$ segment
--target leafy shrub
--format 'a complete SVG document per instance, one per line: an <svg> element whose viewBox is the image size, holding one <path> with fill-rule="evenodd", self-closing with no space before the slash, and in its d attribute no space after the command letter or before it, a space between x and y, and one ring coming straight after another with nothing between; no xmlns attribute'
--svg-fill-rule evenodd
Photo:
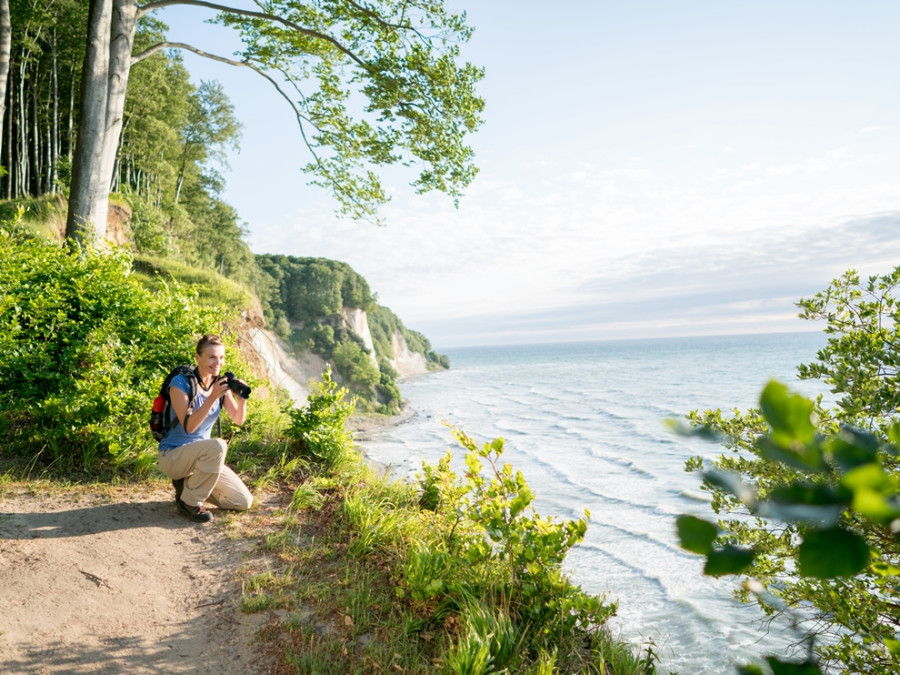
<svg viewBox="0 0 900 675"><path fill-rule="evenodd" d="M221 320L222 313L199 307L192 296L174 287L150 293L131 272L131 258L125 250L104 254L87 251L75 252L31 234L14 224L0 225L0 378L5 384L0 399L0 422L5 439L2 451L57 473L111 471L145 472L155 461L152 439L146 427L147 407L165 373L173 364L191 361L196 334L214 330Z"/></svg>
<svg viewBox="0 0 900 675"><path fill-rule="evenodd" d="M353 450L352 436L344 424L353 412L356 402L355 398L347 399L347 390L338 386L327 369L323 375L323 379L309 396L306 407L290 410L291 424L286 433L289 438L296 444L298 454L313 459L320 467L331 468L337 465Z"/></svg>
<svg viewBox="0 0 900 675"><path fill-rule="evenodd" d="M371 387L380 382L380 374L372 362L368 354L354 342L350 341L339 344L334 348L333 357L335 368L347 382L358 388L366 388Z"/></svg>

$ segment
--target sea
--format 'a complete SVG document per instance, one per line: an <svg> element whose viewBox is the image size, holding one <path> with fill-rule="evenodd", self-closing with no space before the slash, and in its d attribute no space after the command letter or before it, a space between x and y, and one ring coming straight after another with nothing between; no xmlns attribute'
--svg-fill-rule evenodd
<svg viewBox="0 0 900 675"><path fill-rule="evenodd" d="M740 580L734 577L715 579L702 575L702 558L678 547L674 521L682 513L714 518L698 475L684 471L685 460L695 455L711 459L727 451L713 442L674 433L666 420L682 420L691 410L745 410L757 405L764 385L773 378L810 397L828 390L820 381L799 381L796 366L814 361L826 338L821 332L457 348L446 350L452 368L404 381L400 389L416 414L401 424L356 436L363 452L401 478L415 479L424 461L435 464L450 448L456 470L462 472L464 453L446 425L457 426L479 442L502 436L506 441L503 460L522 472L536 496L533 506L540 515L570 520L591 512L585 540L570 552L564 565L572 580L586 591L618 601L618 612L609 625L616 637L651 648L659 657L658 671L695 675L735 672L736 667L772 653L787 657L800 635L776 621L768 625L760 608L733 599Z"/></svg>

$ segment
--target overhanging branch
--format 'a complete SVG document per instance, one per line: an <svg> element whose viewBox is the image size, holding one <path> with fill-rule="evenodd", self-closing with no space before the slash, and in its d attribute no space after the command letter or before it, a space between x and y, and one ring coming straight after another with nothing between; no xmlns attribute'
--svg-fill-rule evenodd
<svg viewBox="0 0 900 675"><path fill-rule="evenodd" d="M281 24L290 29L305 35L327 42L331 44L361 67L368 68L367 63L332 36L309 29L274 14L230 7L203 0L155 0L138 8L138 18L142 17L151 11L173 5L184 5L199 6L230 14L257 18Z"/></svg>
<svg viewBox="0 0 900 675"><path fill-rule="evenodd" d="M310 120L304 116L294 102L274 79L262 69L250 61L241 61L206 52L186 43L174 42L163 42L152 46L136 55L132 56L132 65L165 49L184 49L203 57L230 65L249 68L267 80L289 104L296 115L301 134L305 144L318 162L315 152L308 140L303 125L303 121L313 124Z"/></svg>

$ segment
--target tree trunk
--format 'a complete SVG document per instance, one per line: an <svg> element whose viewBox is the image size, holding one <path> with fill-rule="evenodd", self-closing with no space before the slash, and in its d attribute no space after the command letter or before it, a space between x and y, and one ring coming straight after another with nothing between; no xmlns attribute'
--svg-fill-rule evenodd
<svg viewBox="0 0 900 675"><path fill-rule="evenodd" d="M30 163L31 169L31 178L29 190L33 196L39 196L42 192L43 177L42 156L42 135L40 131L40 125L38 105L39 91L39 77L36 69L35 69L31 91L31 159Z"/></svg>
<svg viewBox="0 0 900 675"><path fill-rule="evenodd" d="M73 65L70 69L69 101L67 135L67 159L69 164L70 170L73 162L74 138L75 90L75 70ZM71 181L71 173L70 175L70 183Z"/></svg>
<svg viewBox="0 0 900 675"><path fill-rule="evenodd" d="M54 29L52 45L53 45L51 72L51 109L49 166L49 178L50 186L48 191L56 192L58 183L58 167L60 150L59 139L59 98L58 75L57 46L57 35Z"/></svg>
<svg viewBox="0 0 900 675"><path fill-rule="evenodd" d="M91 0L88 21L87 49L83 63L79 114L79 130L72 166L72 179L66 228L66 237L69 242L86 246L93 245L105 234L108 203L108 183L103 181L100 172L106 125L105 112L107 107L109 66L110 32L113 0Z"/></svg>
<svg viewBox="0 0 900 675"><path fill-rule="evenodd" d="M111 188L116 157L123 125L125 100L131 64L131 58L137 18L137 0L114 0L111 31L109 81L106 114L106 135L104 142L102 173L105 178L107 190Z"/></svg>
<svg viewBox="0 0 900 675"><path fill-rule="evenodd" d="M79 133L75 150L66 235L67 239L76 243L95 245L105 237L109 195L123 113L137 14L137 0L91 0L88 25L88 46L82 73Z"/></svg>
<svg viewBox="0 0 900 675"><path fill-rule="evenodd" d="M3 137L2 133L6 107L6 100L11 51L11 26L9 4L9 0L0 0L0 157L2 157L2 145Z"/></svg>
<svg viewBox="0 0 900 675"><path fill-rule="evenodd" d="M16 186L14 197L22 197L27 187L28 172L27 174L28 155L27 134L27 103L25 95L24 85L26 78L26 71L25 67L26 57L23 56L19 68L19 77L17 97L18 128L17 149Z"/></svg>

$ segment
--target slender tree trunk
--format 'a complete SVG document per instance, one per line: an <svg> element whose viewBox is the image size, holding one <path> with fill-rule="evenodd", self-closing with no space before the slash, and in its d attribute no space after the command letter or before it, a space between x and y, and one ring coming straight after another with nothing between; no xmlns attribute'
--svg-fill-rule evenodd
<svg viewBox="0 0 900 675"><path fill-rule="evenodd" d="M5 145L6 153L6 164L4 165L7 170L6 181L6 199L12 199L13 189L14 144L13 113L6 115L6 141ZM11 77L8 83L9 99L9 111L15 111L15 102L14 97L15 93L14 78L15 71L10 68Z"/></svg>
<svg viewBox="0 0 900 675"><path fill-rule="evenodd" d="M125 101L137 18L137 0L114 0L114 4L111 29L110 56L109 83L106 113L106 134L104 142L102 173L106 180L107 187L111 187L116 156L123 126Z"/></svg>
<svg viewBox="0 0 900 675"><path fill-rule="evenodd" d="M67 159L71 170L73 158L73 152L75 143L74 138L75 95L76 88L75 85L75 68L71 65L70 72L69 103L67 129Z"/></svg>
<svg viewBox="0 0 900 675"><path fill-rule="evenodd" d="M50 187L48 191L56 193L58 182L58 168L60 148L59 143L59 98L58 75L57 46L57 35L54 28L52 43L51 86L51 105L50 144L49 162L50 166L49 175Z"/></svg>
<svg viewBox="0 0 900 675"><path fill-rule="evenodd" d="M15 197L21 197L27 188L28 171L27 173L28 156L27 133L27 109L24 85L26 78L25 59L23 58L19 66L19 77L17 98L18 130L17 148L16 189Z"/></svg>
<svg viewBox="0 0 900 675"><path fill-rule="evenodd" d="M30 193L35 196L39 196L42 192L43 179L42 152L42 135L40 132L40 125L38 105L39 91L39 79L36 67L31 90L31 134L32 138L31 145L31 172Z"/></svg>
<svg viewBox="0 0 900 675"><path fill-rule="evenodd" d="M11 53L11 26L9 4L9 0L0 0L0 157L2 157L2 132L6 109L7 87Z"/></svg>

